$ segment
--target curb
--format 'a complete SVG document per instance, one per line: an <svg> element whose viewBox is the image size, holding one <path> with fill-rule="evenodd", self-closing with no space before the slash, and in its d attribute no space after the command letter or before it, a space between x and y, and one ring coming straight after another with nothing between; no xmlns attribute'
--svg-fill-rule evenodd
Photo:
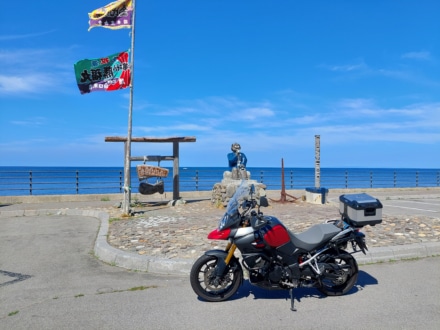
<svg viewBox="0 0 440 330"><path fill-rule="evenodd" d="M158 258L154 257L137 255L132 253L127 253L113 247L108 244L107 239L109 224L109 215L104 212L96 212L99 213L97 217L101 222L100 228L96 239L94 251L96 257L102 261L112 265L131 270L142 271L158 274L172 274L189 275L192 264L196 260L172 259Z"/></svg>
<svg viewBox="0 0 440 330"><path fill-rule="evenodd" d="M109 216L106 212L95 210L67 209L41 209L37 210L22 210L0 211L0 217L44 216L55 215L84 216L97 218L101 222L95 242L94 251L95 256L100 260L111 265L135 271L142 271L154 274L163 275L180 275L185 276L189 275L192 266L196 259L169 259L138 255L131 253L124 252L109 245L107 241L107 237L109 226ZM365 255L358 253L355 258L359 265L375 263L395 261L409 259L431 257L440 255L440 242L427 242L385 247L375 247L370 249Z"/></svg>
<svg viewBox="0 0 440 330"><path fill-rule="evenodd" d="M362 253L356 255L356 259L359 264L368 264L373 263L386 262L409 259L429 257L436 256L440 256L440 242L428 242L424 243L419 243L399 245L395 246L383 247L377 247L371 248L364 256Z"/></svg>

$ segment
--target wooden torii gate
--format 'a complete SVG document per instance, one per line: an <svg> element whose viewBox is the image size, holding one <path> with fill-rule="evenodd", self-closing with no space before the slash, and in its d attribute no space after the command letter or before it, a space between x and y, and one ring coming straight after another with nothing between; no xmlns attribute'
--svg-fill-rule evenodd
<svg viewBox="0 0 440 330"><path fill-rule="evenodd" d="M179 182L179 143L184 142L196 142L196 138L191 136L192 137L132 137L130 142L137 142L160 143L173 143L173 156L144 156L130 157L130 169L131 167L131 161L160 161L164 160L168 161L173 160L173 199L175 200L179 199L180 195ZM105 137L105 142L124 142L124 147L127 148L127 137L111 136L113 137Z"/></svg>

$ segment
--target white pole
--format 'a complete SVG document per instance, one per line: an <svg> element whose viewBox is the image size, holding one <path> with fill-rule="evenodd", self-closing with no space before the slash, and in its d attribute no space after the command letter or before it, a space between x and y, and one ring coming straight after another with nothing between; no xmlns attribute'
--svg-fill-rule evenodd
<svg viewBox="0 0 440 330"><path fill-rule="evenodd" d="M132 5L133 13L132 11L131 46L131 73L130 96L129 100L128 123L128 128L127 139L124 150L125 151L124 172L124 190L123 209L123 213L128 215L130 213L131 195L131 150L132 128L132 120L133 98L133 89L134 67L134 55L135 33L135 0L132 0Z"/></svg>

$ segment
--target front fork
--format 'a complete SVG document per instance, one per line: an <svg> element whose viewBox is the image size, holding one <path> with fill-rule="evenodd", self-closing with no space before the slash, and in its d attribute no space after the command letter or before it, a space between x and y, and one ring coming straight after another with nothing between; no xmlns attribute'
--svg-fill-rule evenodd
<svg viewBox="0 0 440 330"><path fill-rule="evenodd" d="M215 275L220 277L223 276L227 266L228 266L232 258L237 247L234 243L228 242L228 243L225 249L225 252L227 252L227 256L224 260L219 258L215 272Z"/></svg>
<svg viewBox="0 0 440 330"><path fill-rule="evenodd" d="M235 251L237 247L235 243L228 242L227 247L226 245L225 252L227 252L228 253L226 258L225 259L225 264L228 265L231 259L234 255Z"/></svg>

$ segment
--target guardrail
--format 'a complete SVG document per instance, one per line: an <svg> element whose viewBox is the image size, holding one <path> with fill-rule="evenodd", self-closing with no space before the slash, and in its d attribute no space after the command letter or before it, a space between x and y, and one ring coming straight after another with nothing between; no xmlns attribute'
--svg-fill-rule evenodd
<svg viewBox="0 0 440 330"><path fill-rule="evenodd" d="M17 195L83 194L101 194L122 192L124 181L122 169L101 169L63 169L51 170L47 169L25 170L0 170L0 196ZM321 186L331 189L342 188L383 188L440 187L440 170L387 170L379 169L374 171L356 169L348 170L321 169ZM199 168L181 168L179 172L180 178L180 191L209 191L217 183L221 181L225 169ZM313 187L315 183L314 169L286 169L284 173L284 181L286 189L303 189L307 187ZM268 190L281 190L281 169L255 169L249 168L251 179L264 183ZM166 193L172 191L173 184L172 168L168 177L164 179ZM132 182L133 192L137 192L138 181L135 168L132 168ZM155 183L153 179L150 183Z"/></svg>
<svg viewBox="0 0 440 330"><path fill-rule="evenodd" d="M36 194L40 195L49 194L76 194L99 193L113 193L122 192L123 182L123 170L79 170L67 169L65 170L42 170L4 171L0 170L0 195L32 195Z"/></svg>

